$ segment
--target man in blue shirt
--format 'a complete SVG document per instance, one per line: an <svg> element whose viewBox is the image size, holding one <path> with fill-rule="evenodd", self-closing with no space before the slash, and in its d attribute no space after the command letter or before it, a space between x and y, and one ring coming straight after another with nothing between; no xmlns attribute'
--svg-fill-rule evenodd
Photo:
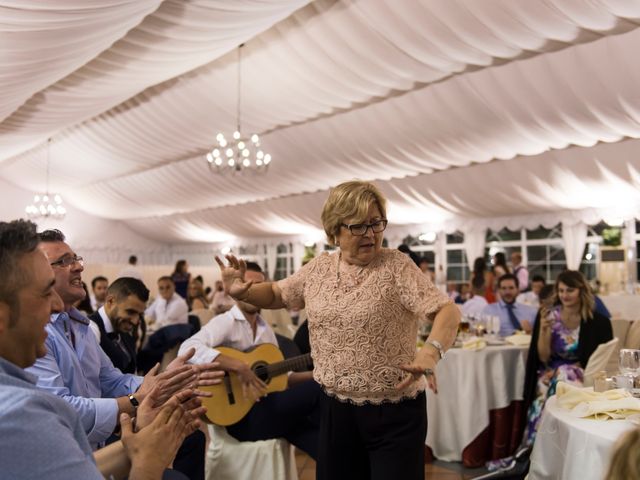
<svg viewBox="0 0 640 480"><path fill-rule="evenodd" d="M534 324L537 313L536 309L527 305L516 302L516 298L519 293L518 279L515 275L507 273L498 279L498 291L501 299L496 303L490 304L483 309L482 314L485 315L498 316L500 319L500 330L499 335L505 337L511 335L516 331L520 330L530 334Z"/></svg>
<svg viewBox="0 0 640 480"><path fill-rule="evenodd" d="M84 428L76 412L64 400L36 388L36 377L22 370L46 354L45 340L47 336L45 327L54 308L62 309L62 302L54 288L55 278L47 258L37 247L39 241L34 223L20 220L8 223L0 222L0 350L0 472L1 478L21 479L44 478L56 480L79 479L101 479L115 472L105 469L106 462L112 465L129 457L132 464L128 475L130 479L143 478L159 478L185 436L197 426L187 418L177 399L172 399L152 423L136 434L132 433L130 416L123 415L121 419L123 443L119 442L99 452L94 459ZM141 405L141 412L148 407Z"/></svg>
<svg viewBox="0 0 640 480"><path fill-rule="evenodd" d="M38 387L65 399L78 413L85 431L93 448L100 447L116 430L120 413L134 415L137 407L156 385L162 393L160 400L164 401L184 388L216 383L223 374L217 367L207 368L185 364L191 354L180 357L170 364L165 373L157 374L157 365L144 377L123 373L118 370L100 347L89 325L90 321L72 306L75 302L84 298L86 293L82 285L83 258L77 256L65 240L64 234L58 230L48 230L41 233L39 247L48 258L56 279L55 289L65 305L61 313L52 315L46 328L48 335L46 341L47 353L27 370L38 377ZM201 432L196 432L179 453L175 468L192 478L203 478L205 438Z"/></svg>

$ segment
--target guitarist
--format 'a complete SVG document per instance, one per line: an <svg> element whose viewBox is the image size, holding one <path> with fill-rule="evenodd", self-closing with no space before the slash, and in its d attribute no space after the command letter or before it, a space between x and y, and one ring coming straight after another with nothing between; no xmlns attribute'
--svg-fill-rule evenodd
<svg viewBox="0 0 640 480"><path fill-rule="evenodd" d="M198 332L181 345L179 355L194 347L196 351L190 362L195 363L209 363L215 360L225 370L237 374L241 381L245 397L259 400L240 422L227 427L227 432L240 441L254 441L275 438L284 438L315 459L317 452L319 425L319 411L320 387L312 378L312 372L293 372L288 376L289 388L282 392L274 392L263 398L266 386L253 372L248 365L240 360L220 354L215 348L222 346L244 351L259 344L270 343L277 346L276 336L271 328L260 315L260 309L252 304L236 300L236 305L228 311L213 318ZM255 284L263 282L265 277L259 265L253 262L247 262L245 278Z"/></svg>

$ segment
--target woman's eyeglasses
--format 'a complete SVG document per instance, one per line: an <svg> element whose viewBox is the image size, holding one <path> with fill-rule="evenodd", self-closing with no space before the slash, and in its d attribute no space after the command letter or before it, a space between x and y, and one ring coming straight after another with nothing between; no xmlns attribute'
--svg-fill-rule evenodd
<svg viewBox="0 0 640 480"><path fill-rule="evenodd" d="M378 233L383 232L386 228L388 222L385 218L381 220L377 221L370 224L360 223L362 224L353 224L349 225L345 224L341 224L342 227L348 228L352 235L357 236L364 236L370 227L373 233Z"/></svg>

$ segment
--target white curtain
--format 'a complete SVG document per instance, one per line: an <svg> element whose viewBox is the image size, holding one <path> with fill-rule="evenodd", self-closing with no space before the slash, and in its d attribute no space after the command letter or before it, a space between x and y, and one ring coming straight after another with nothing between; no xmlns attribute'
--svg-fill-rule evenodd
<svg viewBox="0 0 640 480"><path fill-rule="evenodd" d="M304 244L297 242L293 242L293 270L294 272L301 268L305 250Z"/></svg>
<svg viewBox="0 0 640 480"><path fill-rule="evenodd" d="M587 225L582 222L571 224L564 222L562 224L563 240L567 265L567 268L573 270L578 270L579 268L584 250L587 234Z"/></svg>
<svg viewBox="0 0 640 480"><path fill-rule="evenodd" d="M478 257L483 257L484 253L486 238L486 229L482 228L483 229L475 229L463 230L465 242L465 250L470 269L472 268L474 260Z"/></svg>
<svg viewBox="0 0 640 480"><path fill-rule="evenodd" d="M272 280L274 279L275 275L277 259L277 245L273 244L269 244L266 249L267 253L266 252L267 268L268 278Z"/></svg>

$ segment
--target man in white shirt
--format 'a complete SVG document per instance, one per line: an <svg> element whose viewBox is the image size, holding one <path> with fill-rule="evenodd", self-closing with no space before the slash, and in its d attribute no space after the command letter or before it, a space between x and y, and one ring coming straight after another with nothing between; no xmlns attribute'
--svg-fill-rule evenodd
<svg viewBox="0 0 640 480"><path fill-rule="evenodd" d="M137 267L137 258L135 255L131 255L128 262L128 266L122 270L118 273L117 278L128 277L135 278L143 282L143 278L141 273Z"/></svg>
<svg viewBox="0 0 640 480"><path fill-rule="evenodd" d="M320 387L312 378L312 372L294 372L289 375L289 388L285 391L272 393L260 400L241 421L227 428L228 432L240 441L254 441L280 437L284 438L316 459L319 428L319 411ZM270 343L277 346L276 335L260 315L260 309L249 303L239 301L230 310L213 318L198 332L182 344L179 355L193 347L196 351L190 362L195 363L208 363L215 360L223 369L238 375L242 382L244 393L257 398L262 395L266 386L254 373L249 365L239 360L221 354L214 347L224 346L244 351L256 345ZM248 261L245 281L263 282L265 278L259 265Z"/></svg>
<svg viewBox="0 0 640 480"><path fill-rule="evenodd" d="M522 263L522 255L519 251L515 251L511 253L511 258L512 268L513 274L517 277L519 286L519 291L523 292L527 290L529 286L529 274L528 270Z"/></svg>
<svg viewBox="0 0 640 480"><path fill-rule="evenodd" d="M484 296L483 297L484 285L480 288L472 288L472 297L465 301L461 306L461 311L464 316L478 316L482 314L484 309L488 304L488 303Z"/></svg>
<svg viewBox="0 0 640 480"><path fill-rule="evenodd" d="M91 283L92 293L90 296L90 301L92 309L95 312L105 303L108 286L108 279L103 276L98 276L93 278Z"/></svg>
<svg viewBox="0 0 640 480"><path fill-rule="evenodd" d="M527 292L521 293L517 296L516 302L531 306L535 308L539 308L539 294L542 289L546 283L544 277L539 275L534 275L531 282L531 290Z"/></svg>
<svg viewBox="0 0 640 480"><path fill-rule="evenodd" d="M158 284L159 295L155 300L145 311L145 317L153 321L153 330L156 331L165 326L177 324L188 324L188 306L185 300L175 292L175 285L171 277L167 276L159 277Z"/></svg>

